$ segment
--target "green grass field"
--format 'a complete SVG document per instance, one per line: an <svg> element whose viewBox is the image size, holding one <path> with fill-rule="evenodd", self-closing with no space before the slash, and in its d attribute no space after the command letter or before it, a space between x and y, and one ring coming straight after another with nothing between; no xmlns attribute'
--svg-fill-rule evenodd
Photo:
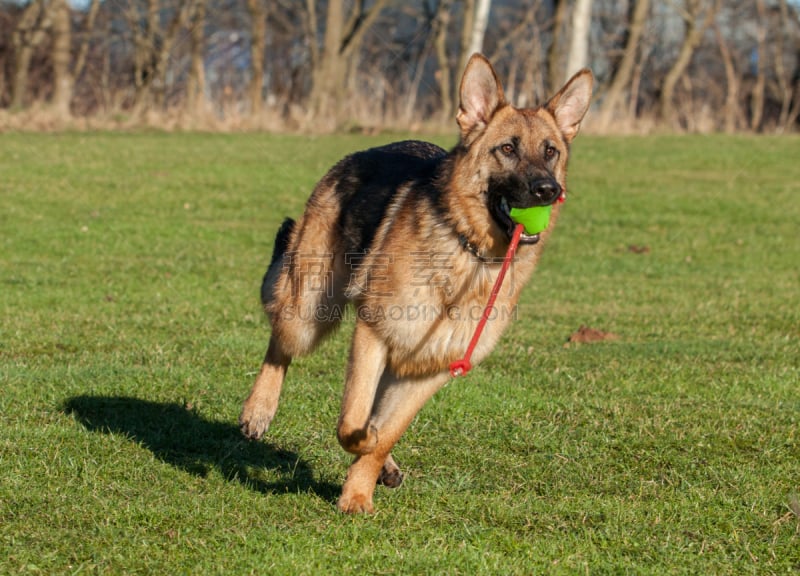
<svg viewBox="0 0 800 576"><path fill-rule="evenodd" d="M784 574L800 571L800 138L682 136L610 138L580 136L573 150L569 197L552 242L523 297L517 320L487 362L441 391L420 414L394 452L407 475L400 490L377 489L374 517L339 515L334 505L350 459L337 445L335 428L351 326L291 368L278 415L265 441L251 444L240 438L236 419L264 352L269 332L257 296L276 228L285 215L298 216L315 181L345 152L389 141L392 137L121 134L0 134L0 573L453 574L615 573ZM618 334L616 341L565 346L566 339L582 325Z"/></svg>

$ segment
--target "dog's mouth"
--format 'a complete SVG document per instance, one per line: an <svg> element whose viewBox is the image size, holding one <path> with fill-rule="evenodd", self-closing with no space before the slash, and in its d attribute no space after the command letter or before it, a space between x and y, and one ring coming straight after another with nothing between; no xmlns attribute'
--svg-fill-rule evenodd
<svg viewBox="0 0 800 576"><path fill-rule="evenodd" d="M499 194L490 205L490 211L495 220L501 228L505 231L509 238L511 238L517 225L512 219L510 215L511 206L506 198ZM540 239L540 233L528 234L523 232L520 237L520 244L536 244Z"/></svg>
<svg viewBox="0 0 800 576"><path fill-rule="evenodd" d="M490 177L488 189L488 203L489 211L495 221L509 239L513 237L517 224L511 217L512 210L548 206L556 203L563 194L563 187L549 174L540 174L536 173L524 178L516 174L494 177ZM540 239L540 233L530 234L523 232L520 238L520 244L536 244Z"/></svg>

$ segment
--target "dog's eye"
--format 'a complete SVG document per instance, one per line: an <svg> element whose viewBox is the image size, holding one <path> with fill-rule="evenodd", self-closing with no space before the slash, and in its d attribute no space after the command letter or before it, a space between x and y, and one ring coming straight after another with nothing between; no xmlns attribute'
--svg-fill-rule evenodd
<svg viewBox="0 0 800 576"><path fill-rule="evenodd" d="M515 149L514 145L510 143L507 143L500 146L500 148L501 152L506 156L510 156L514 155L515 151Z"/></svg>
<svg viewBox="0 0 800 576"><path fill-rule="evenodd" d="M557 155L558 151L554 146L547 145L545 149L545 157L548 161L552 159Z"/></svg>

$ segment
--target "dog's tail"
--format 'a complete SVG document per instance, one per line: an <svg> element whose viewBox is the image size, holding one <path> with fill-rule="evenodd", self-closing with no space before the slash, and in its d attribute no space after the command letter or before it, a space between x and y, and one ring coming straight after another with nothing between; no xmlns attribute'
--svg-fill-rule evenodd
<svg viewBox="0 0 800 576"><path fill-rule="evenodd" d="M261 292L261 301L264 306L271 300L271 289L279 273L282 266L283 257L288 249L292 232L296 223L292 218L286 218L279 229L276 235L272 257L269 265L262 281Z"/></svg>

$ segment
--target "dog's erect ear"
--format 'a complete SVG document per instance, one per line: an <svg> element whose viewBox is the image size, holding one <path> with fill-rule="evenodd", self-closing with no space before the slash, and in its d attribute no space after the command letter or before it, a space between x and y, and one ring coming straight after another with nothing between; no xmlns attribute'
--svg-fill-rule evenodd
<svg viewBox="0 0 800 576"><path fill-rule="evenodd" d="M460 85L460 104L456 118L462 134L462 139L466 139L467 135L476 130L482 131L498 108L504 105L505 101L503 89L491 64L483 55L476 53L471 56L466 66Z"/></svg>
<svg viewBox="0 0 800 576"><path fill-rule="evenodd" d="M549 100L545 106L555 119L567 142L572 141L579 131L581 122L589 107L593 84L593 75L589 69L583 69L574 75L558 93Z"/></svg>

